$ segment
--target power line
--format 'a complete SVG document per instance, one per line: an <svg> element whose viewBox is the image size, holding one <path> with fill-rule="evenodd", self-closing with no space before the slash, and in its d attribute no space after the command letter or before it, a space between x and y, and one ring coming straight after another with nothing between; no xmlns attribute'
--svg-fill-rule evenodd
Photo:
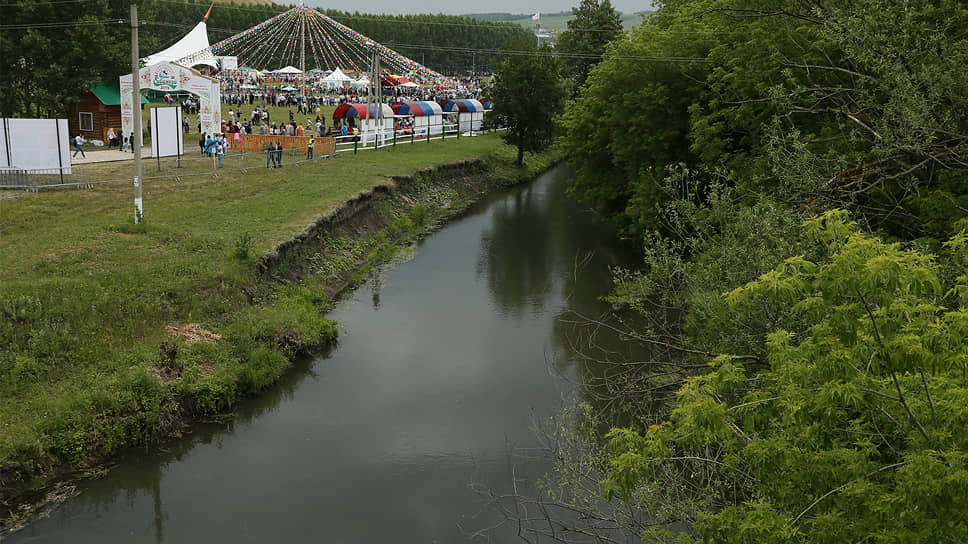
<svg viewBox="0 0 968 544"><path fill-rule="evenodd" d="M115 24L124 24L127 22L122 19L105 19L107 20L83 21L70 21L43 23L25 24L0 25L0 30L38 29L60 28L82 26L87 26Z"/></svg>
<svg viewBox="0 0 968 544"><path fill-rule="evenodd" d="M90 0L53 0L49 1L32 1L27 4L15 2L11 3L0 3L0 7L31 7L39 5L47 5L70 4L82 3L92 1Z"/></svg>
<svg viewBox="0 0 968 544"><path fill-rule="evenodd" d="M565 58L586 59L604 58L613 59L665 62L687 62L708 63L713 62L708 59L699 57L670 57L623 55L607 55L572 53L561 53L553 51L546 52L542 51L511 50L497 49L469 48L413 44L385 43L387 47L422 49L456 52L488 53L498 55L508 55Z"/></svg>
<svg viewBox="0 0 968 544"><path fill-rule="evenodd" d="M414 24L438 26L446 26L480 28L491 28L507 30L515 30L519 27L526 31L532 30L513 21L508 21L501 24L494 24L470 17L459 15L452 15L452 17L458 17L466 19L483 21L479 23L465 23L430 21L422 21L362 15L354 15L345 14L333 18L339 20L358 20L382 22L401 24ZM219 4L217 8L265 13L273 10L224 5ZM155 0L156 2L203 7L202 5L178 0ZM582 32L616 32L612 29L577 29ZM323 9L322 13L327 13Z"/></svg>
<svg viewBox="0 0 968 544"><path fill-rule="evenodd" d="M394 48L404 48L443 51L450 52L479 53L487 54L565 58L584 59L604 58L604 55L594 54L569 53L515 50L507 50L491 48L479 48L444 46L425 44L392 43L386 42L384 46ZM606 58L661 62L686 62L709 63L709 59L694 57L671 57L624 55L610 55ZM175 27L192 28L188 25L183 25L153 21L144 21L144 23L169 27ZM209 30L235 33L229 29L220 29L210 28Z"/></svg>

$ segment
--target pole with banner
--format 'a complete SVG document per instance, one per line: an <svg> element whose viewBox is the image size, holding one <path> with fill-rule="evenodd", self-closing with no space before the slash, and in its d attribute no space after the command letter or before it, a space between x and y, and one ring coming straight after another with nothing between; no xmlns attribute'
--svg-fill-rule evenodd
<svg viewBox="0 0 968 544"><path fill-rule="evenodd" d="M134 155L133 177L135 208L135 224L140 223L143 217L143 206L141 180L142 169L141 160L141 133L140 86L138 44L138 30L137 5L132 3L131 7L132 73L132 95L134 108L132 116L133 126L132 140L131 144Z"/></svg>

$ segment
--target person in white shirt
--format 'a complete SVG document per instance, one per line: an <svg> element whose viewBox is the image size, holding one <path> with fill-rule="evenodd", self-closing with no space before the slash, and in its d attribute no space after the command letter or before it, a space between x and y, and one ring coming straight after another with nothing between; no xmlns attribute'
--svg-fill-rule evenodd
<svg viewBox="0 0 968 544"><path fill-rule="evenodd" d="M79 151L82 155L82 158L86 158L86 155L81 145L86 142L83 137L79 134L74 138L75 147L75 151L72 158L76 156Z"/></svg>

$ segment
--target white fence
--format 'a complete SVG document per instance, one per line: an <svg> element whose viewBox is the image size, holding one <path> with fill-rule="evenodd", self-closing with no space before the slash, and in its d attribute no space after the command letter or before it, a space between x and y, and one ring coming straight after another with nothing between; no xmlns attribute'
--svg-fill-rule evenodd
<svg viewBox="0 0 968 544"><path fill-rule="evenodd" d="M472 121L459 117L458 112L445 112L440 123L431 125L416 123L413 127L395 130L387 128L380 130L370 128L355 135L336 136L336 152L340 153L379 149L398 145L428 143L434 141L476 136L485 133L482 127L483 113L477 112L478 117Z"/></svg>
<svg viewBox="0 0 968 544"><path fill-rule="evenodd" d="M418 126L395 130L390 126L378 127L374 124L358 134L336 137L335 153L359 152L409 144L413 145L475 136L485 133L476 123L464 126L455 111L453 115L445 114L439 124ZM131 182L130 178L104 179L104 174L97 168L100 163L87 163L65 168L31 169L0 167L0 189L20 189L34 191L44 188L69 187L88 188L101 183ZM217 157L190 152L177 158L178 170L163 174L160 161L155 174L151 165L157 158L145 158L143 180L208 175L218 177L220 173L243 172L255 168L265 168L270 166L269 156L264 152L243 152L230 149L224 157L224 167L217 166ZM293 165L326 157L317 154L312 160L307 157L307 150L303 148L288 148L278 158L278 164Z"/></svg>

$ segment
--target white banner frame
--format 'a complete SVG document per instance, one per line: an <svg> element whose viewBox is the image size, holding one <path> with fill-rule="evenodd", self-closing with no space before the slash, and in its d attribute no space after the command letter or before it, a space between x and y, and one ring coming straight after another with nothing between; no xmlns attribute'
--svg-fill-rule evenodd
<svg viewBox="0 0 968 544"><path fill-rule="evenodd" d="M56 170L62 175L71 175L71 150L73 141L70 135L67 119L42 119L4 118L0 121L0 168L30 171L35 170Z"/></svg>
<svg viewBox="0 0 968 544"><path fill-rule="evenodd" d="M220 83L215 79L207 77L193 69L167 62L163 62L141 68L139 72L140 90L177 91L187 91L199 97L199 118L203 133L214 134L221 131L220 97ZM125 135L133 133L133 117L135 105L132 74L120 76L122 119L122 130ZM138 144L144 146L143 135L137 135ZM140 113L140 98L138 98L138 109Z"/></svg>
<svg viewBox="0 0 968 544"><path fill-rule="evenodd" d="M161 157L180 156L184 155L184 139L182 121L182 111L180 106L150 108L150 128L152 156L160 160Z"/></svg>

